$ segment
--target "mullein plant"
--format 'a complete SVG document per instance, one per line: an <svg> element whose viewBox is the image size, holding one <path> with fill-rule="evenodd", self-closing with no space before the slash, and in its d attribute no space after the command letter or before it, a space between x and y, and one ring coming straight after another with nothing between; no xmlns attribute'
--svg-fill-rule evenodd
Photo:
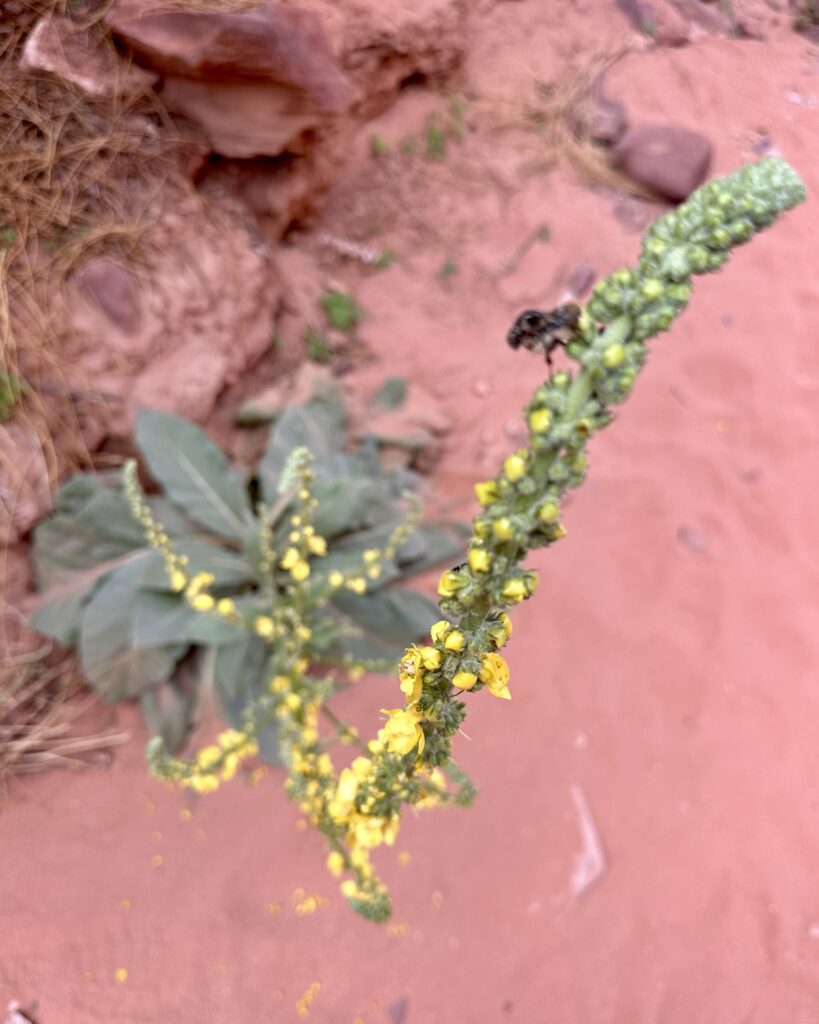
<svg viewBox="0 0 819 1024"><path fill-rule="evenodd" d="M326 706L334 685L332 675L322 669L319 639L332 626L323 610L331 596L343 587L361 594L414 525L415 512L382 549L364 550L359 567L347 573L321 571L326 544L312 524L316 508L310 454L303 448L292 451L282 486L285 501L291 494L288 545L281 550L267 549L269 613L242 623L270 644L269 677L266 696L247 709L244 729L230 729L188 761L172 758L157 739L149 744L149 762L156 775L206 793L234 775L241 759L256 752L255 735L262 722L277 722L280 755L287 772L286 790L314 826L325 835L329 850L327 864L353 908L367 918L383 922L392 911L388 892L373 870L371 852L395 841L403 809L470 803L476 790L452 759L453 738L464 722L468 701L482 691L502 700L510 699L509 668L501 652L512 634L509 612L535 592L538 574L522 565L529 550L550 545L565 535L560 506L568 490L584 481L588 440L613 419L612 407L628 398L647 355L646 340L667 329L688 303L693 275L719 270L733 247L745 242L806 196L803 184L785 160L766 158L705 186L647 230L636 268L618 270L597 285L565 348L577 370L554 372L536 389L525 411L530 443L507 455L496 477L475 485L480 511L474 519L466 562L442 574L438 586L442 615L425 644L409 646L397 666L396 706L383 709L382 726L367 743ZM134 467L126 469L126 487L133 513L143 525L149 543L162 551L171 585L203 614L241 620L234 603L211 594L212 578L189 574L139 492ZM319 728L324 714L335 739L356 747L354 759L339 771L330 756L331 736Z"/></svg>

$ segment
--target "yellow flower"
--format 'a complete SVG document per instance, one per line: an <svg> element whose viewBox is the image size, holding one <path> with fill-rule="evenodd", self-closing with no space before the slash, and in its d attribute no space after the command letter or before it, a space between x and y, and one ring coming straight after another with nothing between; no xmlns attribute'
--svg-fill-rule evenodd
<svg viewBox="0 0 819 1024"><path fill-rule="evenodd" d="M384 818L376 816L369 816L359 815L354 820L351 827L353 841L357 847L368 849L384 844L390 845L394 843L398 829L397 818Z"/></svg>
<svg viewBox="0 0 819 1024"><path fill-rule="evenodd" d="M274 631L274 624L273 619L268 616L256 616L253 623L254 631L260 636L267 639L272 638Z"/></svg>
<svg viewBox="0 0 819 1024"><path fill-rule="evenodd" d="M327 806L330 817L338 823L346 821L353 809L359 785L359 780L350 767L343 769L340 774L337 786L333 795Z"/></svg>
<svg viewBox="0 0 819 1024"><path fill-rule="evenodd" d="M445 620L441 620L432 625L430 632L432 639L436 642L440 642L451 627L451 624Z"/></svg>
<svg viewBox="0 0 819 1024"><path fill-rule="evenodd" d="M506 457L503 464L503 473L510 482L515 482L525 476L527 471L527 461L523 454L516 452Z"/></svg>
<svg viewBox="0 0 819 1024"><path fill-rule="evenodd" d="M374 548L372 549L367 549L363 551L362 556L365 563L369 564L378 561L381 554L380 550Z"/></svg>
<svg viewBox="0 0 819 1024"><path fill-rule="evenodd" d="M349 679L353 682L359 681L366 673L366 667L361 664L354 664L348 668L347 672Z"/></svg>
<svg viewBox="0 0 819 1024"><path fill-rule="evenodd" d="M313 535L308 538L308 547L311 553L320 556L326 555L327 551L327 544L326 539L318 535Z"/></svg>
<svg viewBox="0 0 819 1024"><path fill-rule="evenodd" d="M233 600L229 598L221 598L216 605L216 611L223 616L231 616L235 611L235 604Z"/></svg>
<svg viewBox="0 0 819 1024"><path fill-rule="evenodd" d="M219 781L217 777L213 775L192 775L187 780L183 780L183 783L193 789L196 793L205 794L214 791L219 788Z"/></svg>
<svg viewBox="0 0 819 1024"><path fill-rule="evenodd" d="M511 635L512 629L511 621L506 613L501 613L499 620L492 624L488 631L491 638L496 647L503 647Z"/></svg>
<svg viewBox="0 0 819 1024"><path fill-rule="evenodd" d="M477 684L477 676L472 672L461 670L455 674L452 681L454 686L459 689L468 690L472 689Z"/></svg>
<svg viewBox="0 0 819 1024"><path fill-rule="evenodd" d="M525 582L519 578L512 578L506 582L503 588L502 593L505 598L512 601L519 602L529 596Z"/></svg>
<svg viewBox="0 0 819 1024"><path fill-rule="evenodd" d="M196 759L197 766L203 770L207 770L222 760L222 750L217 745L210 745L201 749L197 752Z"/></svg>
<svg viewBox="0 0 819 1024"><path fill-rule="evenodd" d="M289 689L290 681L288 677L281 675L273 677L269 685L270 692L280 694L285 692Z"/></svg>
<svg viewBox="0 0 819 1024"><path fill-rule="evenodd" d="M468 552L468 563L471 569L475 572L488 572L491 562L491 556L485 549L473 548Z"/></svg>
<svg viewBox="0 0 819 1024"><path fill-rule="evenodd" d="M170 572L170 587L173 592L178 593L184 590L186 586L187 580L185 573L177 569Z"/></svg>
<svg viewBox="0 0 819 1024"><path fill-rule="evenodd" d="M607 368L613 369L622 364L625 359L625 349L623 345L619 343L615 343L610 345L604 350L602 358L603 365Z"/></svg>
<svg viewBox="0 0 819 1024"><path fill-rule="evenodd" d="M290 576L297 582L302 582L308 578L310 574L310 568L308 562L300 558L290 569Z"/></svg>
<svg viewBox="0 0 819 1024"><path fill-rule="evenodd" d="M420 649L420 653L423 666L426 669L435 670L439 668L443 659L443 655L441 651L431 646L425 646Z"/></svg>
<svg viewBox="0 0 819 1024"><path fill-rule="evenodd" d="M331 587L335 589L341 587L344 582L344 577L342 573L337 570L333 570L328 577L328 582Z"/></svg>
<svg viewBox="0 0 819 1024"><path fill-rule="evenodd" d="M444 645L447 650L456 652L462 650L465 644L465 637L461 631L456 629L451 631L445 638Z"/></svg>
<svg viewBox="0 0 819 1024"><path fill-rule="evenodd" d="M229 781L236 775L240 761L238 754L233 753L226 755L222 766L221 775L223 781Z"/></svg>
<svg viewBox="0 0 819 1024"><path fill-rule="evenodd" d="M290 570L295 564L301 560L301 557L298 551L295 547L288 548L280 562L280 567L286 570Z"/></svg>
<svg viewBox="0 0 819 1024"><path fill-rule="evenodd" d="M406 649L405 654L398 667L399 672L400 688L405 695L409 704L417 702L421 695L423 677L422 654L414 645Z"/></svg>
<svg viewBox="0 0 819 1024"><path fill-rule="evenodd" d="M550 427L552 420L552 415L549 409L545 408L541 408L532 412L529 416L528 421L530 429L534 433L545 433Z"/></svg>
<svg viewBox="0 0 819 1024"><path fill-rule="evenodd" d="M344 869L344 857L339 851L332 851L327 858L326 864L327 868L333 876L338 877L340 876Z"/></svg>
<svg viewBox="0 0 819 1024"><path fill-rule="evenodd" d="M359 595L362 595L366 592L367 586L366 580L362 577L354 577L346 582L346 588Z"/></svg>
<svg viewBox="0 0 819 1024"><path fill-rule="evenodd" d="M215 600L211 595L203 593L197 593L189 597L189 602L192 608L197 611L204 612L212 610L215 605Z"/></svg>
<svg viewBox="0 0 819 1024"><path fill-rule="evenodd" d="M299 695L291 692L286 694L284 701L285 706L292 712L296 712L301 708L302 702Z"/></svg>
<svg viewBox="0 0 819 1024"><path fill-rule="evenodd" d="M508 541L514 536L514 530L512 522L509 517L504 516L497 520L493 524L493 533L497 540L504 541Z"/></svg>
<svg viewBox="0 0 819 1024"><path fill-rule="evenodd" d="M488 653L482 656L480 677L481 681L485 683L490 692L495 696L504 699L512 699L508 687L508 683L510 674L508 665L503 657L496 653Z"/></svg>
<svg viewBox="0 0 819 1024"><path fill-rule="evenodd" d="M419 723L423 716L416 708L405 709L381 710L390 716L384 727L385 740L389 751L403 755L410 753L418 745L419 754L423 751L425 740L424 733Z"/></svg>
<svg viewBox="0 0 819 1024"><path fill-rule="evenodd" d="M478 501L482 506L486 506L497 500L498 496L497 483L493 480L476 483L474 488Z"/></svg>
<svg viewBox="0 0 819 1024"><path fill-rule="evenodd" d="M453 569L446 572L440 578L437 589L439 594L444 597L449 597L453 596L461 589L469 583L468 579L458 571Z"/></svg>
<svg viewBox="0 0 819 1024"><path fill-rule="evenodd" d="M340 889L343 896L349 900L357 897L360 895L357 882L352 879L347 879L341 883Z"/></svg>

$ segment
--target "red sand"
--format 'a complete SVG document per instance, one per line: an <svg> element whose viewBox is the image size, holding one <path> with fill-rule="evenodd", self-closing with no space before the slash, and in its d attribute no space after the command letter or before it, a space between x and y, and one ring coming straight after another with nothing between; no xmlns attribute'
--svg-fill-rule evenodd
<svg viewBox="0 0 819 1024"><path fill-rule="evenodd" d="M592 447L589 479L567 510L568 539L541 558L541 590L518 613L510 649L512 703L477 696L457 752L482 791L472 811L429 812L404 822L396 850L379 860L397 908L391 926L377 927L351 914L325 872L320 838L301 828L272 771L256 787L240 781L192 805L148 778L142 757L145 735L133 709L118 712L135 737L108 772L50 776L19 785L0 816L0 1000L38 1001L41 1024L297 1021L297 1000L317 981L308 1017L321 1024L546 1021L552 1024L813 1024L819 1017L819 572L819 451L816 238L819 233L818 109L786 96L819 92L817 51L797 36L771 42L709 41L682 50L630 55L611 76L610 94L627 102L632 119L680 121L706 133L716 144L717 173L747 160L745 132L763 127L807 180L809 202L735 256L724 273L698 283L689 313L661 339L628 407ZM439 473L440 487L459 496L514 443L503 432L538 379L538 361L506 351L502 335L524 298L556 299L559 278L585 262L601 273L634 259L638 240L611 216L612 198L582 190L558 175L529 178L507 192L490 184L510 160L496 138L477 135L448 158L452 177L417 198L421 214L446 200L458 231L414 250L401 265L357 283L357 295L370 316L366 335L390 369L442 389L458 425ZM488 91L525 78L536 53L547 62L554 30L529 31L537 4L499 4L473 58ZM579 899L569 895L581 834L571 787L583 793L605 849L607 870ZM535 248L502 294L487 285L486 267L499 266L531 227L550 224L553 243ZM347 702L373 728L391 682L368 681ZM434 273L447 254L461 270L445 290ZM298 914L293 904L311 894L324 897L313 914ZM383 123L398 126L411 109L399 104ZM509 44L493 50L503 17ZM472 392L475 380L492 386L487 398Z"/></svg>

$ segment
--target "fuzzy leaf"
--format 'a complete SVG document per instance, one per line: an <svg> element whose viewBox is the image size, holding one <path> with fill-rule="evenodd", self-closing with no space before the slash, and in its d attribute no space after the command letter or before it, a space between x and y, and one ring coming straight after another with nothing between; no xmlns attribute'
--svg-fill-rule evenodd
<svg viewBox="0 0 819 1024"><path fill-rule="evenodd" d="M243 541L252 519L248 495L243 483L231 468L224 454L206 434L193 424L179 417L151 410L142 409L137 419L136 440L153 477L161 484L167 494L191 519L227 539Z"/></svg>
<svg viewBox="0 0 819 1024"><path fill-rule="evenodd" d="M173 546L177 554L189 557L187 571L191 575L201 572L208 572L214 575L214 587L238 587L253 581L254 577L252 570L246 559L213 542L191 538L177 541ZM170 585L162 556L159 551L152 551L150 556L146 561L140 584L145 588L167 590Z"/></svg>
<svg viewBox="0 0 819 1024"><path fill-rule="evenodd" d="M252 634L245 634L239 641L219 647L214 652L213 676L215 689L219 697L225 717L232 727L240 729L245 725L244 712L264 692L267 682L268 648L260 638ZM270 763L281 763L278 748L278 732L275 722L264 724L257 732L260 756Z"/></svg>
<svg viewBox="0 0 819 1024"><path fill-rule="evenodd" d="M333 600L334 605L364 631L363 641L379 650L379 656L388 651L397 657L404 648L414 640L427 636L431 626L440 616L439 608L434 602L415 591L395 586L377 594L355 595L346 593L337 595Z"/></svg>
<svg viewBox="0 0 819 1024"><path fill-rule="evenodd" d="M241 627L230 623L215 614L194 611L180 595L160 593L144 589L139 591L138 599L133 603L131 638L135 647L148 649L175 643L216 645L233 641L242 631Z"/></svg>
<svg viewBox="0 0 819 1024"><path fill-rule="evenodd" d="M174 678L163 684L144 692L140 698L140 706L149 731L162 737L165 748L173 754L181 747L190 732L201 689L201 680L206 653L200 649L193 652L180 663Z"/></svg>
<svg viewBox="0 0 819 1024"><path fill-rule="evenodd" d="M340 401L335 395L319 399L314 399L302 406L293 406L286 409L271 431L267 447L259 466L259 471L263 500L272 505L277 497L280 478L289 454L297 447L304 446L310 450L319 464L339 450L344 441L344 410Z"/></svg>
<svg viewBox="0 0 819 1024"><path fill-rule="evenodd" d="M139 590L138 581L143 568L141 560L137 559L116 569L101 585L85 608L80 629L79 650L82 670L92 684L109 700L120 700L140 695L147 690L169 679L177 661L185 651L186 644L174 644L162 647L140 648L132 644L132 625L135 612L145 593Z"/></svg>

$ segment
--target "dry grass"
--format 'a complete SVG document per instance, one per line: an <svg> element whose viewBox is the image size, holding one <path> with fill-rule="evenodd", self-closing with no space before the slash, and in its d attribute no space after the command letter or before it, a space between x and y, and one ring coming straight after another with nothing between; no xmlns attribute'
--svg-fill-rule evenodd
<svg viewBox="0 0 819 1024"><path fill-rule="evenodd" d="M84 415L104 416L97 381L83 381L59 312L65 280L89 257L113 252L139 263L145 234L160 212L161 189L168 174L177 172L179 146L186 141L152 92L96 99L50 75L21 68L20 58L26 37L41 17L67 14L102 46L113 46L101 20L111 0L64 0L0 0L0 384L4 373L25 383L25 390L13 411L13 422L40 445L52 487L62 473L91 463L81 428ZM109 730L87 736L81 721L94 698L80 695L80 683L68 665L45 649L9 657L8 622L21 615L13 607L21 589L9 579L4 552L0 551L0 647L5 652L0 673L0 782L5 774L89 763L125 737ZM11 521L22 472L0 445L0 522Z"/></svg>
<svg viewBox="0 0 819 1024"><path fill-rule="evenodd" d="M606 185L628 194L649 197L647 191L613 167L605 147L594 141L591 132L592 115L597 101L602 95L602 84L606 72L631 49L626 43L616 46L608 45L586 53L552 81L535 81L532 96L524 101L495 100L493 104L499 114L497 125L498 129L523 128L536 134L536 153L527 166L533 171L547 171L559 165L570 167L584 184L591 186Z"/></svg>
<svg viewBox="0 0 819 1024"><path fill-rule="evenodd" d="M113 747L126 741L127 733L110 728L100 729L82 725L90 709L100 703L95 695L89 695L73 669L73 662L50 657L50 644L18 654L5 660L0 671L0 795L4 790L8 776L47 770L56 767L85 767L91 764L107 764Z"/></svg>

